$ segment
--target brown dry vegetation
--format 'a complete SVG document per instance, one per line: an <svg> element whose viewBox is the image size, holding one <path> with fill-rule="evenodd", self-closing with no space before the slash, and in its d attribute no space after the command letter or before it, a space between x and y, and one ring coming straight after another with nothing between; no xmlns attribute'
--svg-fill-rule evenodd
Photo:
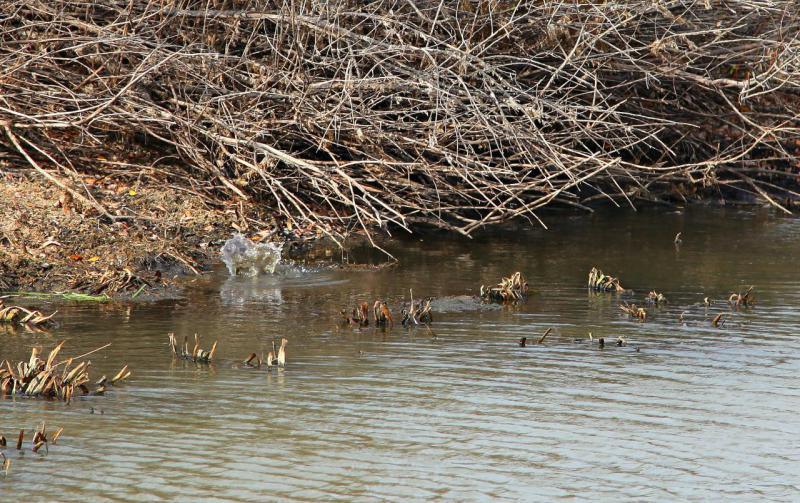
<svg viewBox="0 0 800 503"><path fill-rule="evenodd" d="M93 186L94 192L108 209L124 208L137 213L137 220L101 223L82 206L64 197L65 193L40 180L6 178L0 186L0 261L0 289L17 288L42 291L69 290L94 294L133 293L145 284L156 289L167 284L172 277L201 267L220 247L209 244L228 236L234 215L206 208L195 198L156 186L142 185L137 191L126 184L102 184L102 189Z"/></svg>
<svg viewBox="0 0 800 503"><path fill-rule="evenodd" d="M180 0L146 1L6 0L0 7L0 160L4 173L33 172L52 187L41 204L50 208L58 197L71 197L81 213L52 217L72 233L58 252L109 257L118 269L128 264L117 250L93 248L91 233L98 228L147 250L142 256L171 256L185 264L209 237L193 242L191 236L236 224L253 233L278 229L339 239L349 230L430 224L468 234L484 226L520 217L536 220L535 210L552 204L588 208L594 203L632 204L638 200L688 200L711 194L755 196L788 212L797 196L800 144L800 17L795 0L496 1L352 1ZM9 190L21 196L1 204L25 216L24 206L39 204L23 185L46 183L17 177ZM40 241L5 236L4 246L23 260L41 260ZM145 187L137 197L103 192L92 180L125 188ZM182 214L206 210L199 222L183 221ZM24 232L25 221L15 221L10 232ZM147 244L150 233L165 237Z"/></svg>

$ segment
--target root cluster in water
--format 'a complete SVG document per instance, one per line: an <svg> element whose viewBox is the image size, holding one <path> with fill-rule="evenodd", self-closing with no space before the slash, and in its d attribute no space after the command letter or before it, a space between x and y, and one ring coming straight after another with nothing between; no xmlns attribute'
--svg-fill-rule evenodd
<svg viewBox="0 0 800 503"><path fill-rule="evenodd" d="M27 325L35 327L40 326L44 326L50 323L57 311L49 315L45 315L36 310L30 310L20 306L4 305L3 299L0 299L0 323L17 323L23 325Z"/></svg>
<svg viewBox="0 0 800 503"><path fill-rule="evenodd" d="M665 304L667 302L667 298L663 294L659 293L652 289L648 294L645 300L647 304L655 305L657 306Z"/></svg>
<svg viewBox="0 0 800 503"><path fill-rule="evenodd" d="M417 301L413 301L413 295L408 306L404 306L401 311L401 324L405 327L422 324L428 325L433 322L432 315L431 304L432 298Z"/></svg>
<svg viewBox="0 0 800 503"><path fill-rule="evenodd" d="M352 309L349 315L345 309L340 312L341 316L339 324L344 326L349 325L363 327L369 326L370 323L368 303L361 303ZM372 314L375 325L379 327L393 326L393 317L386 301L381 300L377 300L373 303L372 310Z"/></svg>
<svg viewBox="0 0 800 503"><path fill-rule="evenodd" d="M34 430L34 433L31 443L31 451L38 454L43 446L45 449L44 453L49 453L49 445L55 445L63 432L63 428L59 428L48 437L49 433L44 422ZM5 454L5 452L0 451L0 458L2 461L0 468L4 476L8 476L12 462L11 458ZM25 429L20 429L16 441L16 451L22 451L25 434ZM8 443L7 439L4 435L0 435L0 449L5 449Z"/></svg>
<svg viewBox="0 0 800 503"><path fill-rule="evenodd" d="M169 345L174 356L183 359L201 363L208 363L213 359L217 346L217 341L214 342L210 350L206 351L200 347L200 343L197 334L194 335L195 345L191 352L189 351L188 340L188 336L184 338L184 345L179 349L174 333L169 333Z"/></svg>
<svg viewBox="0 0 800 503"><path fill-rule="evenodd" d="M272 351L269 352L266 358L264 358L263 353L259 358L255 352L251 353L247 359L242 362L245 367L256 368L260 368L263 364L266 368L266 370L271 371L274 366L282 370L286 365L286 347L289 341L285 338L282 338L280 346L276 353L275 346L275 341L272 342Z"/></svg>
<svg viewBox="0 0 800 503"><path fill-rule="evenodd" d="M755 297L753 291L754 286L751 286L745 290L740 290L740 291L731 293L728 299L729 304L735 308L743 307L747 307L753 305L755 301Z"/></svg>
<svg viewBox="0 0 800 503"><path fill-rule="evenodd" d="M69 358L57 363L57 357L64 344L63 340L51 351L46 359L39 358L41 349L34 347L31 352L31 356L28 361L21 361L14 365L8 360L0 363L0 391L4 395L19 395L59 399L69 403L76 389L86 395L90 394L101 395L106 391L106 384L113 385L128 378L131 374L126 364L110 381L104 375L96 384L93 392L87 384L90 380L89 369L91 362L84 361L72 367L73 360L95 352L94 351L76 358Z"/></svg>
<svg viewBox="0 0 800 503"><path fill-rule="evenodd" d="M621 285L619 279L615 277L606 275L600 270L593 267L590 272L588 278L588 286L590 290L609 292L624 292L625 290Z"/></svg>
<svg viewBox="0 0 800 503"><path fill-rule="evenodd" d="M496 285L488 288L483 285L480 288L480 297L486 301L502 303L517 302L527 299L528 293L528 284L521 272L516 272L509 277L503 279Z"/></svg>

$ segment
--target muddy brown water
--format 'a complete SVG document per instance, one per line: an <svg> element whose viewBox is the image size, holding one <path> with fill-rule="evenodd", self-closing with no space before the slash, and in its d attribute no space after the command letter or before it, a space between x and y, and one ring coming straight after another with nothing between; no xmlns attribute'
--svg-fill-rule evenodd
<svg viewBox="0 0 800 503"><path fill-rule="evenodd" d="M101 397L78 398L70 405L20 397L0 400L0 433L11 436L42 421L66 431L46 456L4 448L13 461L9 475L0 477L0 492L16 499L77 501L232 500L460 501L581 499L690 500L796 500L800 498L800 266L800 221L769 212L696 208L684 211L619 211L586 216L548 216L549 231L533 228L491 233L473 240L432 235L396 243L392 250L402 262L396 267L375 272L289 270L271 278L227 278L222 266L215 275L192 282L184 300L127 305L58 304L61 326L50 334L6 333L0 337L0 358L24 358L34 344L49 347L64 338L66 354L79 354L112 341L112 346L91 358L94 377L115 372L124 361L134 370L129 382ZM534 290L529 302L517 307L474 311L443 302L430 329L338 329L333 322L342 306L385 297L394 309L411 287L416 296L470 294L516 269L525 272ZM620 277L637 302L653 287L670 299L643 324L628 320L618 311L618 295L586 293L585 277L593 264ZM208 367L172 360L165 344L170 330L180 337L198 332L206 346L219 339L218 361ZM272 373L243 369L237 363L252 351L267 350L281 335L289 338L288 369ZM732 314L722 300L732 289L755 284L758 305ZM627 336L629 346L600 348L581 341L590 331L609 340ZM548 326L555 329L542 346L517 347L520 336L536 339ZM729 313L723 329L712 328L709 320L719 312ZM701 303L705 295L717 301L707 311ZM672 237L681 230L684 243L676 249Z"/></svg>

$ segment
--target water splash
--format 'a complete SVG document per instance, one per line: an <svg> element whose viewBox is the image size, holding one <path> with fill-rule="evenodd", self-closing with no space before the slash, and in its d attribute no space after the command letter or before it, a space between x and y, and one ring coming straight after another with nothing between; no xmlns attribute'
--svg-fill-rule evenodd
<svg viewBox="0 0 800 503"><path fill-rule="evenodd" d="M235 234L231 239L227 240L221 249L222 259L232 276L239 275L254 276L264 273L273 274L280 260L283 245L275 243L254 243L240 234Z"/></svg>

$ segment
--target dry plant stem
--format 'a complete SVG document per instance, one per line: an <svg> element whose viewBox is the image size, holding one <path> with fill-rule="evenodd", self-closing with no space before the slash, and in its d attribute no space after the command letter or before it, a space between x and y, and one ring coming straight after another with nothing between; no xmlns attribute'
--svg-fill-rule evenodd
<svg viewBox="0 0 800 503"><path fill-rule="evenodd" d="M133 0L90 3L74 0L7 0L0 7L0 121L5 133L0 142L15 166L29 166L87 207L110 219L135 218L134 214L111 215L87 192L76 191L57 171L77 182L83 174L152 178L221 206L232 201L271 207L292 225L310 227L339 241L342 230L433 225L469 235L484 226L522 217L541 223L535 211L552 204L584 208L597 199L631 205L667 194L687 200L699 190L741 191L790 213L784 199L796 197L800 123L800 18L795 0L572 2L557 0L523 1L415 2L335 0L328 2L264 0L221 1Z"/></svg>

